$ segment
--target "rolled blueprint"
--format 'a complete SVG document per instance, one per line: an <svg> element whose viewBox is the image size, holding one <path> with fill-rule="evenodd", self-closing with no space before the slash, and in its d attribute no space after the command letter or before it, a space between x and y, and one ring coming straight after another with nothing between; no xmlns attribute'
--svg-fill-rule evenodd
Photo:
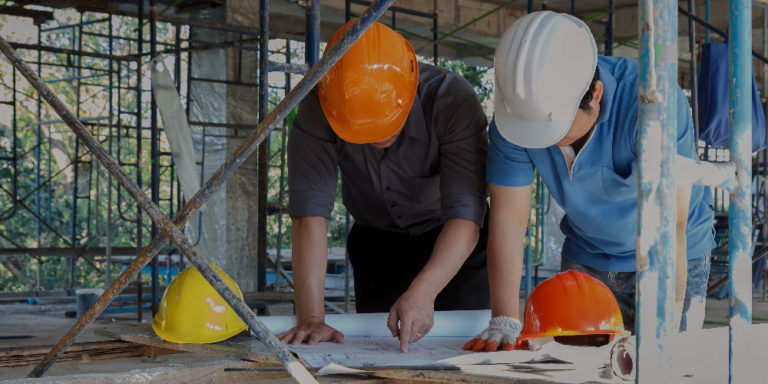
<svg viewBox="0 0 768 384"><path fill-rule="evenodd" d="M434 325L427 336L438 337L473 337L486 328L491 316L491 310L461 310L457 311L435 311L434 316ZM387 327L388 313L366 313L362 314L330 314L325 316L326 323L341 332L346 336L390 337L391 333ZM267 316L258 318L274 333L278 333L286 331L295 326L296 321L294 316Z"/></svg>
<svg viewBox="0 0 768 384"><path fill-rule="evenodd" d="M620 338L613 346L610 353L610 366L614 375L626 381L634 381L636 376L636 337L634 336Z"/></svg>

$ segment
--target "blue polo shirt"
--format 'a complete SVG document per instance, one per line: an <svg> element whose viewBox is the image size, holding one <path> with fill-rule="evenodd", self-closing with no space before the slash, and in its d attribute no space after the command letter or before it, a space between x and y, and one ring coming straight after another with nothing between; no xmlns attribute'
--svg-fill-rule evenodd
<svg viewBox="0 0 768 384"><path fill-rule="evenodd" d="M568 172L563 154L557 146L540 149L528 149L513 144L502 137L493 120L489 129L489 154L486 179L489 183L502 186L525 186L532 183L535 167L553 197L566 213L560 225L565 237L562 254L578 263L601 270L620 272L636 271L635 253L637 240L638 156L638 65L635 59L599 56L598 65L604 90L600 105L600 112L592 137L580 151L572 167L572 177ZM692 186L687 231L687 252L689 260L700 258L714 247L712 196L709 187ZM678 86L678 154L698 160L694 138L694 128L687 99Z"/></svg>

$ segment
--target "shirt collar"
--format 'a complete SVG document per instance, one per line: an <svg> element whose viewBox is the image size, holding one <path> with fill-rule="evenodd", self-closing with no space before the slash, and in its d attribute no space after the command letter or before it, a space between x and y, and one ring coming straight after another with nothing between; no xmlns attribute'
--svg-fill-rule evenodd
<svg viewBox="0 0 768 384"><path fill-rule="evenodd" d="M607 121L610 116L614 97L617 85L616 79L610 74L607 68L598 64L598 67L600 71L600 79L603 84L603 94L600 103L600 113L597 120L597 124Z"/></svg>

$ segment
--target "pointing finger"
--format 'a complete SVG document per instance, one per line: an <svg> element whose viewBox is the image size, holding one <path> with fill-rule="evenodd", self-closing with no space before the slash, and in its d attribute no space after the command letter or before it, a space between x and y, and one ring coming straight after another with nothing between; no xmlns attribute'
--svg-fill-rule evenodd
<svg viewBox="0 0 768 384"><path fill-rule="evenodd" d="M410 340L411 334L411 327L412 325L409 319L403 320L401 318L401 327L399 331L400 337L399 336L400 342L400 346L401 352L408 352L408 344Z"/></svg>

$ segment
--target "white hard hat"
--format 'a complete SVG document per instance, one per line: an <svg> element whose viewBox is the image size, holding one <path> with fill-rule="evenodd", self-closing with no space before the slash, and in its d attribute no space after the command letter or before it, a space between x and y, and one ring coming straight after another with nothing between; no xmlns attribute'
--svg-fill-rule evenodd
<svg viewBox="0 0 768 384"><path fill-rule="evenodd" d="M544 148L555 144L565 136L572 123L580 102L592 82L597 62L597 47L591 32L584 22L570 15L546 11L530 13L517 20L504 34L498 44L495 57L495 114L496 124L502 136L509 141L520 146L530 148Z"/></svg>

